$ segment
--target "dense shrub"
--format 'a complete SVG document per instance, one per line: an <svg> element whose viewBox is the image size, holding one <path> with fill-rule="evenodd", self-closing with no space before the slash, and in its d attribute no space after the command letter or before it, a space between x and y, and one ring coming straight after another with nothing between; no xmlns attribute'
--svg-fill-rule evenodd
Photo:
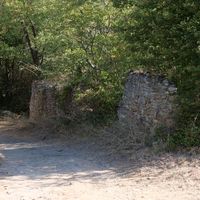
<svg viewBox="0 0 200 200"><path fill-rule="evenodd" d="M116 6L123 7L131 11L127 14L127 23L121 22L120 29L126 37L126 40L129 42L132 53L132 57L135 65L150 71L165 74L176 83L178 90L178 101L179 107L177 119L177 131L172 137L172 142L174 141L176 145L189 146L200 145L199 129L200 127L200 47L200 25L199 27L200 13L199 11L200 7L199 1L195 0L156 0L150 1L142 0L130 0L126 1L118 0L113 0Z"/></svg>

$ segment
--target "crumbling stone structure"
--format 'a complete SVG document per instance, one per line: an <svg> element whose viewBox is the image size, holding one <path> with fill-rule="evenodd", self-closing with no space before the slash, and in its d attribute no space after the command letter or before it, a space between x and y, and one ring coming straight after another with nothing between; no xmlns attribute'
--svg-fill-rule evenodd
<svg viewBox="0 0 200 200"><path fill-rule="evenodd" d="M30 119L36 121L44 119L57 118L65 118L71 116L71 112L73 111L73 88L69 87L67 88L61 85L57 85L49 82L47 81L34 81L32 84L32 90L30 104L30 114L29 112Z"/></svg>
<svg viewBox="0 0 200 200"><path fill-rule="evenodd" d="M118 114L119 120L122 124L130 127L136 134L144 136L152 136L155 132L157 128L164 127L169 131L174 125L174 116L176 108L175 100L177 89L174 84L170 83L166 78L159 76L141 72L133 72L129 74L126 84L124 92L123 97L118 110Z"/></svg>
<svg viewBox="0 0 200 200"><path fill-rule="evenodd" d="M56 97L56 86L47 82L43 81L34 81L32 85L32 92L30 104L30 119L32 120L36 120L55 117L58 115L58 109Z"/></svg>

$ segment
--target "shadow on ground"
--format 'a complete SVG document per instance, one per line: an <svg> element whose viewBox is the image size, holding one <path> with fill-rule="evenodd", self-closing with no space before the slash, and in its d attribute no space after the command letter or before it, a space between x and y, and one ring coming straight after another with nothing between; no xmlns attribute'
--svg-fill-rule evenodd
<svg viewBox="0 0 200 200"><path fill-rule="evenodd" d="M0 124L0 152L6 157L0 167L0 180L18 179L20 177L24 177L25 180L29 179L35 181L43 180L48 180L48 183L44 182L44 186L46 184L56 186L69 184L74 181L95 183L99 181L116 179L118 177L126 179L131 177L134 178L134 174L139 173L144 169L148 174L148 176L157 176L161 174L165 171L179 165L186 161L190 162L191 159L198 159L198 155L196 158L192 158L188 155L178 154L167 154L157 155L143 154L135 152L136 157L132 160L125 157L117 157L113 158L112 155L103 148L98 146L98 140L96 142L84 139L79 141L70 139L57 138L49 139L47 134L38 134L35 132L28 131L28 129L23 130L17 129L14 123L7 123L2 121ZM154 173L154 169L156 169L156 173Z"/></svg>

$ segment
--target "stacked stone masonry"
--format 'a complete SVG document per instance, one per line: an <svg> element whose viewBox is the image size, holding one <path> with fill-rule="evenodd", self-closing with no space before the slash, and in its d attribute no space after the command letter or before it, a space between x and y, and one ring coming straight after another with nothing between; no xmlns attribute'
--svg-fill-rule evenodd
<svg viewBox="0 0 200 200"><path fill-rule="evenodd" d="M152 75L148 73L136 72L131 72L128 77L125 88L122 100L119 107L118 113L119 121L124 125L128 126L137 134L143 135L146 134L154 134L157 128L161 127L165 127L169 129L173 128L174 124L174 118L176 107L175 101L177 89L174 84L171 83L166 79L160 76Z"/></svg>
<svg viewBox="0 0 200 200"><path fill-rule="evenodd" d="M57 116L58 112L56 98L56 89L55 85L53 85L44 81L34 81L32 85L32 92L30 104L30 119L35 120L49 118Z"/></svg>

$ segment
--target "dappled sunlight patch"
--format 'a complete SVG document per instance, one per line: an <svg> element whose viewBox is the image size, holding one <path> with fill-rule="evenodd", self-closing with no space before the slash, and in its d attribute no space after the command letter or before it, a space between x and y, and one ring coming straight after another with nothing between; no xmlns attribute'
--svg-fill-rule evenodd
<svg viewBox="0 0 200 200"><path fill-rule="evenodd" d="M7 150L12 150L23 149L27 149L34 150L34 148L38 148L41 147L41 143L22 143L8 144L4 143L6 144L0 144L0 149ZM43 144L44 147L52 146L50 144Z"/></svg>
<svg viewBox="0 0 200 200"><path fill-rule="evenodd" d="M0 129L6 129L4 128L8 129L13 127L14 126L14 122L10 120L0 120Z"/></svg>

